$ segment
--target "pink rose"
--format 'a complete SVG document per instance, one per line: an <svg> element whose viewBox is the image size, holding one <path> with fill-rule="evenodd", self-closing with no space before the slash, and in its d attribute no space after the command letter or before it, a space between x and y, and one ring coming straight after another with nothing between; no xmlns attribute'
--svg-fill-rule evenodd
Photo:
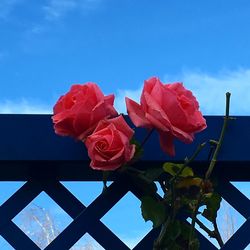
<svg viewBox="0 0 250 250"><path fill-rule="evenodd" d="M91 159L90 165L93 169L102 170L114 170L131 160L134 155L135 151L135 145L131 145L130 141L134 133L134 132L128 125L122 116L117 117L112 119L107 120L101 120L98 124L95 130L91 135L86 138L85 144L88 150L88 154Z"/></svg>
<svg viewBox="0 0 250 250"><path fill-rule="evenodd" d="M99 87L94 83L87 83L82 85L78 84L72 85L72 86L69 92L59 98L53 109L54 113L52 118L54 125L55 132L60 135L65 136L71 136L77 139L81 140L85 138L94 130L98 122L102 119L107 118L114 117L118 115L116 111L113 106L114 100L114 95L104 96Z"/></svg>
<svg viewBox="0 0 250 250"><path fill-rule="evenodd" d="M196 99L193 95L192 92L184 88L183 84L178 82L170 84L163 84L158 78L154 77L145 81L140 101L140 105L132 100L126 97L126 103L128 114L136 127L154 128L159 132L160 144L164 152L165 152L172 156L176 155L175 154L173 139L177 138L186 143L191 143L194 138L194 133L202 131L206 128L206 122L199 110L199 105Z"/></svg>

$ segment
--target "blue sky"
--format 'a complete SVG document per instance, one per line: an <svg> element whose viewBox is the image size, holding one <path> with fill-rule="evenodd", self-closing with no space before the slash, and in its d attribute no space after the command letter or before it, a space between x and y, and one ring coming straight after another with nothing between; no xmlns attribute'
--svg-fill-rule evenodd
<svg viewBox="0 0 250 250"><path fill-rule="evenodd" d="M233 114L242 115L250 115L250 90L250 34L249 30L250 22L250 0L219 0L201 1L197 0L181 1L159 0L155 1L143 0L39 0L35 1L23 0L0 0L0 113L50 113L58 97L69 89L72 83L96 82L106 94L116 93L116 106L121 112L125 112L124 95L138 100L144 80L152 76L159 76L164 82L183 81L185 86L193 91L200 103L201 109L205 114L224 114L225 91L232 91L232 103L231 110ZM130 240L133 241L133 236L129 235ZM138 230L144 231L140 225Z"/></svg>
<svg viewBox="0 0 250 250"><path fill-rule="evenodd" d="M17 0L0 0L0 111L7 113L14 112L33 113L50 112L58 96L66 92L72 83L83 83L89 81L97 82L105 93L117 93L117 105L121 111L125 111L123 98L126 93L131 93L138 96L140 88L144 80L152 76L159 76L164 82L181 81L195 93L200 102L202 110L207 114L220 113L224 110L224 93L228 90L233 91L233 100L232 112L244 114L249 113L247 101L250 101L250 95L244 90L250 86L250 33L248 33L250 4L247 0L232 1L228 0L216 1L174 1L160 0L156 1L142 0L138 1L128 0L121 1L109 0L55 0L39 1ZM220 102L214 104L214 97ZM241 97L241 102L236 101L237 97Z"/></svg>

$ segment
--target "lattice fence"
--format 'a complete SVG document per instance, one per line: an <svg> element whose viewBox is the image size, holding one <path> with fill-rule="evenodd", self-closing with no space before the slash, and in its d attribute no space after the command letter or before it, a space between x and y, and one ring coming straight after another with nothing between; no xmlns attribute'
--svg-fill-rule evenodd
<svg viewBox="0 0 250 250"><path fill-rule="evenodd" d="M141 195L140 191L128 181L121 178L116 180L108 187L107 191L99 195L87 208L66 188L59 182L65 180L81 181L92 180L101 180L101 176L89 170L82 171L84 163L87 167L87 158L80 145L76 145L68 139L57 138L53 133L49 116L11 116L1 115L0 120L0 128L2 139L0 150L0 181L12 181L23 180L28 181L0 207L0 234L16 250L36 250L41 249L11 220L20 212L35 198L43 191L51 197L73 220L45 249L48 250L69 249L86 233L92 236L105 250L128 250L128 246L123 242L106 226L100 220L120 199L130 191L139 199ZM240 213L247 220L226 243L222 249L245 249L250 242L250 200L231 184L230 180L245 181L250 181L250 152L247 156L245 149L239 150L239 145L245 145L243 141L250 139L250 132L241 137L237 135L236 141L236 131L242 131L250 122L250 118L246 117L238 120L231 128L226 139L226 145L223 149L222 156L219 160L217 175L219 179L218 191L226 201ZM140 164L145 166L149 164L160 164L166 160L159 152L153 143L155 136L145 149L145 156ZM153 229L132 249L139 250L151 250L153 243L158 231ZM218 129L221 122L220 117L208 117L208 127L212 128L201 136L197 140L216 137L214 127ZM217 249L211 242L198 232L201 243L201 249ZM205 152L196 162L198 168L206 164L204 158ZM176 161L183 159L184 153L177 155ZM192 149L183 148L182 152L189 153ZM233 137L234 142L232 148L228 143ZM33 124L32 129L27 129L27 124Z"/></svg>

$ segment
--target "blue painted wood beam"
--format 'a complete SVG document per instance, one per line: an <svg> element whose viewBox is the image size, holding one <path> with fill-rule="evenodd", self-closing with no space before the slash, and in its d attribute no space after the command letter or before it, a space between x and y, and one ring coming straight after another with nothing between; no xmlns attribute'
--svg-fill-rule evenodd
<svg viewBox="0 0 250 250"><path fill-rule="evenodd" d="M101 173L97 171L92 171L89 167L89 161L85 147L81 142L77 142L71 138L58 136L54 133L53 126L50 115L9 115L1 114L0 119L0 180L25 180L33 178L48 178L52 176L62 180L101 180ZM244 116L239 116L234 120L230 120L223 145L220 152L216 169L218 174L222 174L226 177L236 180L250 180L250 117ZM135 165L136 167L159 166L164 162L169 160L178 162L191 155L199 144L210 139L218 140L223 122L223 116L206 116L208 128L197 135L193 143L189 145L176 141L176 155L173 159L163 153L159 146L157 133L155 132L145 146L143 158ZM197 158L193 164L198 169L205 170L207 166L207 158L210 148L208 144ZM136 137L138 141L142 141L147 132L143 129L136 129Z"/></svg>

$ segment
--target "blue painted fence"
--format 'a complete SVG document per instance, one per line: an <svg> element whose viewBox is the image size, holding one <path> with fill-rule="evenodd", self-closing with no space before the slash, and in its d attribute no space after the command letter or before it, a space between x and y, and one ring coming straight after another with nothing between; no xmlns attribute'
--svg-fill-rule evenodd
<svg viewBox="0 0 250 250"><path fill-rule="evenodd" d="M97 197L87 208L63 186L59 181L102 181L102 173L89 169L89 160L83 144L76 142L70 138L59 137L54 133L50 116L46 115L0 115L0 181L25 181L27 182L0 207L0 235L17 250L38 250L38 246L23 233L11 220L37 196L44 191L66 212L73 218L72 223L50 244L44 249L49 250L69 249L87 232L107 250L128 250L129 248L110 230L99 220L130 190L138 199L142 195L138 189L128 181L114 175L109 178L114 181L109 187L108 191ZM250 181L250 117L242 116L230 121L214 174L218 177L219 181L218 191L226 201L231 205L247 220L226 243L222 249L240 250L245 248L250 242L250 201L229 182L232 181ZM176 157L170 160L159 148L157 135L153 134L145 146L143 158L134 165L139 168L144 168L148 166L158 166L168 160L179 162L187 156L191 156L198 144L209 139L218 139L224 118L220 116L207 116L208 128L196 136L195 142L189 146L176 141ZM153 242L158 232L157 230L152 230L132 249L137 250L151 250ZM208 146L198 157L193 164L198 171L204 172L208 167L207 157L210 150ZM201 249L217 249L205 237L198 233L201 241ZM136 129L137 140L142 141L146 132L142 129Z"/></svg>

